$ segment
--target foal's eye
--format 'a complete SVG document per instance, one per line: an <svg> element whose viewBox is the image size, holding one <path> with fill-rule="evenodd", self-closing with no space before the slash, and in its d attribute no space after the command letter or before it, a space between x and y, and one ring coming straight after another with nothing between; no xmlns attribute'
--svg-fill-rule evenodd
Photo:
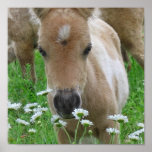
<svg viewBox="0 0 152 152"><path fill-rule="evenodd" d="M92 46L92 44L90 42L87 47L85 49L83 53L84 55L88 55L91 50Z"/></svg>
<svg viewBox="0 0 152 152"><path fill-rule="evenodd" d="M44 51L39 45L38 49L41 54L41 55L45 57L46 55L45 49Z"/></svg>

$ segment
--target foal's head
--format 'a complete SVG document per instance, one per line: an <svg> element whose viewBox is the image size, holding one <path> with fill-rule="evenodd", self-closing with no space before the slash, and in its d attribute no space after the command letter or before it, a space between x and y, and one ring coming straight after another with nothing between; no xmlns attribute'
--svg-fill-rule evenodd
<svg viewBox="0 0 152 152"><path fill-rule="evenodd" d="M58 114L65 118L72 118L72 111L76 108L80 107L82 102L81 99L81 94L83 91L86 81L87 74L86 70L86 66L87 58L91 49L91 43L90 38L87 21L88 18L91 14L91 9L35 9L36 14L40 18L41 22L39 33L39 50L43 57L44 58L46 74L47 75L48 87L56 90L53 100L54 106Z"/></svg>

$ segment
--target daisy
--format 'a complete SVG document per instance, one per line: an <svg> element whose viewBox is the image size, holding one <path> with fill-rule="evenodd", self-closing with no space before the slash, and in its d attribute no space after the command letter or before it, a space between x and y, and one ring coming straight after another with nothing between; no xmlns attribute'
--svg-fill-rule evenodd
<svg viewBox="0 0 152 152"><path fill-rule="evenodd" d="M88 111L80 108L81 109L75 109L74 112L71 113L74 115L75 119L80 119L86 117L84 116L88 116Z"/></svg>
<svg viewBox="0 0 152 152"><path fill-rule="evenodd" d="M27 122L24 120L18 118L16 121L17 123L25 125L30 125L29 122Z"/></svg>
<svg viewBox="0 0 152 152"><path fill-rule="evenodd" d="M49 93L53 91L53 89L48 88L47 90L41 91L37 93L37 96L43 95L47 95Z"/></svg>
<svg viewBox="0 0 152 152"><path fill-rule="evenodd" d="M24 112L27 113L33 112L32 111L32 109L28 108L24 108Z"/></svg>
<svg viewBox="0 0 152 152"><path fill-rule="evenodd" d="M117 114L113 115L110 115L106 118L111 120L118 121L120 123L124 122L125 123L129 122L128 121L128 120L127 116L124 116L120 114L115 115Z"/></svg>
<svg viewBox="0 0 152 152"><path fill-rule="evenodd" d="M36 133L36 130L32 128L27 131L30 133Z"/></svg>
<svg viewBox="0 0 152 152"><path fill-rule="evenodd" d="M15 103L11 104L11 102L8 102L8 109L18 110L21 106L23 104L19 103Z"/></svg>
<svg viewBox="0 0 152 152"><path fill-rule="evenodd" d="M90 121L88 120L82 120L80 121L81 123L84 127L88 127L94 124Z"/></svg>
<svg viewBox="0 0 152 152"><path fill-rule="evenodd" d="M132 135L138 136L142 133L144 132L144 128L141 129L136 131L131 134Z"/></svg>
<svg viewBox="0 0 152 152"><path fill-rule="evenodd" d="M42 106L41 111L45 112L49 110L48 109L47 107L43 107Z"/></svg>
<svg viewBox="0 0 152 152"><path fill-rule="evenodd" d="M33 122L31 123L35 122L36 119L42 115L42 112L36 112L31 118L30 122Z"/></svg>
<svg viewBox="0 0 152 152"><path fill-rule="evenodd" d="M117 134L121 133L120 132L120 131L114 128L107 128L106 131L107 132L112 135Z"/></svg>
<svg viewBox="0 0 152 152"><path fill-rule="evenodd" d="M34 110L32 111L36 113L37 112L44 112L48 110L48 108L47 107L43 107L40 106L40 107L32 109Z"/></svg>
<svg viewBox="0 0 152 152"><path fill-rule="evenodd" d="M58 115L53 115L51 119L51 123L53 124L58 122L60 118Z"/></svg>
<svg viewBox="0 0 152 152"><path fill-rule="evenodd" d="M141 128L144 128L144 124L142 123L138 123L137 126Z"/></svg>
<svg viewBox="0 0 152 152"><path fill-rule="evenodd" d="M140 139L139 136L138 136L131 134L127 137L130 139L134 141L138 141Z"/></svg>
<svg viewBox="0 0 152 152"><path fill-rule="evenodd" d="M32 108L38 105L38 103L28 103L30 104L25 104L27 105L23 108L26 109Z"/></svg>
<svg viewBox="0 0 152 152"><path fill-rule="evenodd" d="M64 127L68 124L67 123L61 120L60 119L57 123L54 123L57 127L62 128L60 127Z"/></svg>

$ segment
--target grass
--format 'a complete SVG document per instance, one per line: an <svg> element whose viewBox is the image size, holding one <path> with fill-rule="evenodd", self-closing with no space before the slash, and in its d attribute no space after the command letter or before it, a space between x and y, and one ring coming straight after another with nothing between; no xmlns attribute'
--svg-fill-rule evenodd
<svg viewBox="0 0 152 152"><path fill-rule="evenodd" d="M34 86L30 78L28 73L23 80L20 66L18 62L9 64L8 69L8 99L12 102L18 103L18 102L22 103L22 108L26 103L34 103L36 102L43 107L48 107L47 100L46 96L41 96L37 97L36 94L38 92L46 89L46 79L43 60L39 53L36 50L35 55L35 62L36 68L37 82ZM10 110L8 112L8 121L11 125L11 129L9 129L8 136L8 140L10 144L57 144L56 134L50 121L51 116L51 112L49 110L45 112L39 119L36 123L29 125L31 126L26 126L19 124L15 122L17 118L23 119L29 122L31 114L25 114L21 107L18 111ZM130 88L130 94L127 103L123 109L122 114L128 116L129 122L124 125L121 125L121 134L120 138L121 140L121 144L133 144L133 142L128 141L128 135L134 131L138 130L137 123L144 122L144 72L135 60L131 58L132 66L131 70L128 72L128 76ZM36 129L36 133L31 134L27 131L31 128ZM27 72L31 68L27 65ZM142 135L143 141L144 139L144 135Z"/></svg>
<svg viewBox="0 0 152 152"><path fill-rule="evenodd" d="M121 143L125 143L127 139L126 138L128 133L131 133L137 130L138 129L137 124L137 123L142 122L144 123L144 72L143 70L136 61L132 58L131 57L132 67L130 72L128 72L128 78L130 89L130 94L127 103L123 109L122 114L128 116L129 122L121 127L123 133L121 137ZM142 137L144 141L144 134Z"/></svg>

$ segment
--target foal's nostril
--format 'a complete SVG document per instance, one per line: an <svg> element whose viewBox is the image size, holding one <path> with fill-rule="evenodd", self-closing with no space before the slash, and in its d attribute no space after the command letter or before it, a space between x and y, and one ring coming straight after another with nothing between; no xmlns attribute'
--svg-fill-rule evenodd
<svg viewBox="0 0 152 152"><path fill-rule="evenodd" d="M81 102L81 99L79 95L76 91L72 90L63 90L58 91L54 98L54 106L59 114L61 113L63 115L67 115L71 114L74 109L79 107Z"/></svg>
<svg viewBox="0 0 152 152"><path fill-rule="evenodd" d="M60 100L59 96L57 94L54 98L54 104L55 108L59 109L61 107L61 103L59 102Z"/></svg>
<svg viewBox="0 0 152 152"><path fill-rule="evenodd" d="M75 94L75 97L73 101L73 105L77 108L79 107L80 103L80 96L77 94Z"/></svg>

